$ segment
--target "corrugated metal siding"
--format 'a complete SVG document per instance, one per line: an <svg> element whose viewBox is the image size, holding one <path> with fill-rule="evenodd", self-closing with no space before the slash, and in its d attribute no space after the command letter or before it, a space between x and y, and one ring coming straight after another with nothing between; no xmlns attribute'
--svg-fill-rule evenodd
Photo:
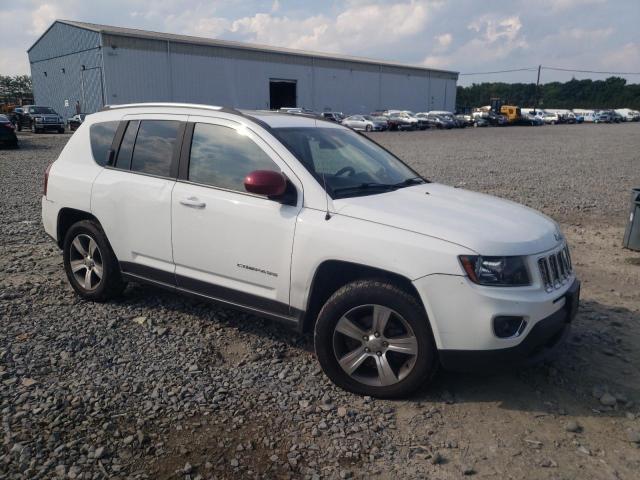
<svg viewBox="0 0 640 480"><path fill-rule="evenodd" d="M29 52L34 93L34 99L37 104L50 106L66 119L75 114L75 102L80 100L82 112L90 113L102 108L101 82L100 82L102 59L100 47L100 37L98 33L56 22L36 43ZM83 65L90 70L81 73ZM67 99L68 106L64 106Z"/></svg>
<svg viewBox="0 0 640 480"><path fill-rule="evenodd" d="M100 37L99 33L56 22L52 26L29 51L29 59L31 63L78 52L92 48L96 48L100 46Z"/></svg>
<svg viewBox="0 0 640 480"><path fill-rule="evenodd" d="M418 111L454 108L455 89L450 94L444 83L451 81L455 86L455 75L386 66L378 66L340 60L316 59L276 53L250 51L221 47L176 43L164 41L104 35L103 40L108 102L112 104L145 101L169 101L207 103L242 108L269 109L269 79L295 80L297 84L297 105L321 111L330 109L351 112L367 112L380 108L398 108Z"/></svg>
<svg viewBox="0 0 640 480"><path fill-rule="evenodd" d="M83 111L92 112L102 107L101 75L104 75L105 104L153 101L170 101L206 103L242 108L269 109L269 79L295 80L297 84L297 105L319 110L336 110L353 113L370 111L380 108L395 108L419 111L438 109L454 110L456 75L451 73L354 62L342 59L317 58L283 53L191 44L155 39L102 34L102 50L98 49L101 34L57 22L30 50L36 102L51 105L66 117L75 113L75 100L81 100L84 86ZM83 64L89 67L105 67L84 72L84 85L79 72ZM64 100L69 100L69 107L64 108Z"/></svg>
<svg viewBox="0 0 640 480"><path fill-rule="evenodd" d="M31 65L31 72L33 83L35 102L40 105L50 106L65 118L75 115L75 101L80 101L83 112L90 113L97 111L102 107L102 96L100 90L100 79L101 69L88 70L81 74L83 64L88 68L101 65L101 54L99 50L91 50L35 63ZM82 79L84 75L84 103L83 100L83 88ZM65 100L68 100L68 107L65 107ZM47 72L46 77L43 72Z"/></svg>

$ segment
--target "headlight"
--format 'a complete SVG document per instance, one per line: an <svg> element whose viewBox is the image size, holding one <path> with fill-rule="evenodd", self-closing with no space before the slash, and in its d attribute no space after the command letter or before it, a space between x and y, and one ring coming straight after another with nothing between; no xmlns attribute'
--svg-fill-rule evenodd
<svg viewBox="0 0 640 480"><path fill-rule="evenodd" d="M42 122L43 119L40 117L36 117L35 120L37 122Z"/></svg>
<svg viewBox="0 0 640 480"><path fill-rule="evenodd" d="M494 256L490 257L474 256L465 256L459 257L461 263L464 270L473 282L481 285L496 286L521 286L530 285L531 282L526 264L525 257L515 256Z"/></svg>

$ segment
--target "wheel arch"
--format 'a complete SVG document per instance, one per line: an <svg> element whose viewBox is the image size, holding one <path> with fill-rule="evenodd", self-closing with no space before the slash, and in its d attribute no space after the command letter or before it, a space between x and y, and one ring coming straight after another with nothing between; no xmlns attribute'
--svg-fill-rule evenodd
<svg viewBox="0 0 640 480"><path fill-rule="evenodd" d="M95 221L99 226L100 224L99 220L91 213L81 210L66 207L61 209L58 213L56 232L57 244L61 249L66 235L71 226L80 221L87 220Z"/></svg>
<svg viewBox="0 0 640 480"><path fill-rule="evenodd" d="M340 260L325 260L315 269L306 305L305 313L301 323L301 330L305 333L313 330L319 311L332 294L343 286L356 280L369 279L378 279L388 281L415 297L416 301L421 305L426 316L426 309L418 292L410 279L400 274L387 270L371 266Z"/></svg>

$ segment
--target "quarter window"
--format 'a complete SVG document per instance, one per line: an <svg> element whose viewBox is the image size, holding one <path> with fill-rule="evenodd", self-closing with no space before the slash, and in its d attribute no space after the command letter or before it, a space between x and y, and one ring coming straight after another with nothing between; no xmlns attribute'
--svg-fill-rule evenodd
<svg viewBox="0 0 640 480"><path fill-rule="evenodd" d="M215 125L197 123L194 128L189 165L189 180L195 182L222 188L245 192L244 179L251 172L257 170L281 171L278 167L260 147L244 134L232 128Z"/></svg>
<svg viewBox="0 0 640 480"><path fill-rule="evenodd" d="M171 168L174 151L177 141L180 128L180 122L176 121L154 120L143 120L140 123L131 161L131 170L144 173L161 176L171 176Z"/></svg>
<svg viewBox="0 0 640 480"><path fill-rule="evenodd" d="M93 158L98 165L103 166L106 164L107 158L107 153L111 147L113 139L119 124L118 120L109 122L102 122L91 125L90 130L90 141Z"/></svg>

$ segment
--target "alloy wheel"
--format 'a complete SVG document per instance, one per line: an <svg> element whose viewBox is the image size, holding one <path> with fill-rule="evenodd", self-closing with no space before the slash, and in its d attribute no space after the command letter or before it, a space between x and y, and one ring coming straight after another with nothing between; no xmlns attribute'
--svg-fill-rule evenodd
<svg viewBox="0 0 640 480"><path fill-rule="evenodd" d="M336 325L333 336L333 348L336 359L342 370L357 382L371 386L387 387L402 381L414 368L418 353L418 341L409 323L395 311L382 305L372 304L355 307L340 318Z"/></svg>
<svg viewBox="0 0 640 480"><path fill-rule="evenodd" d="M103 259L99 248L95 240L87 234L79 234L73 240L70 246L69 258L71 270L78 284L83 288L90 291L95 290L101 283L103 276Z"/></svg>

